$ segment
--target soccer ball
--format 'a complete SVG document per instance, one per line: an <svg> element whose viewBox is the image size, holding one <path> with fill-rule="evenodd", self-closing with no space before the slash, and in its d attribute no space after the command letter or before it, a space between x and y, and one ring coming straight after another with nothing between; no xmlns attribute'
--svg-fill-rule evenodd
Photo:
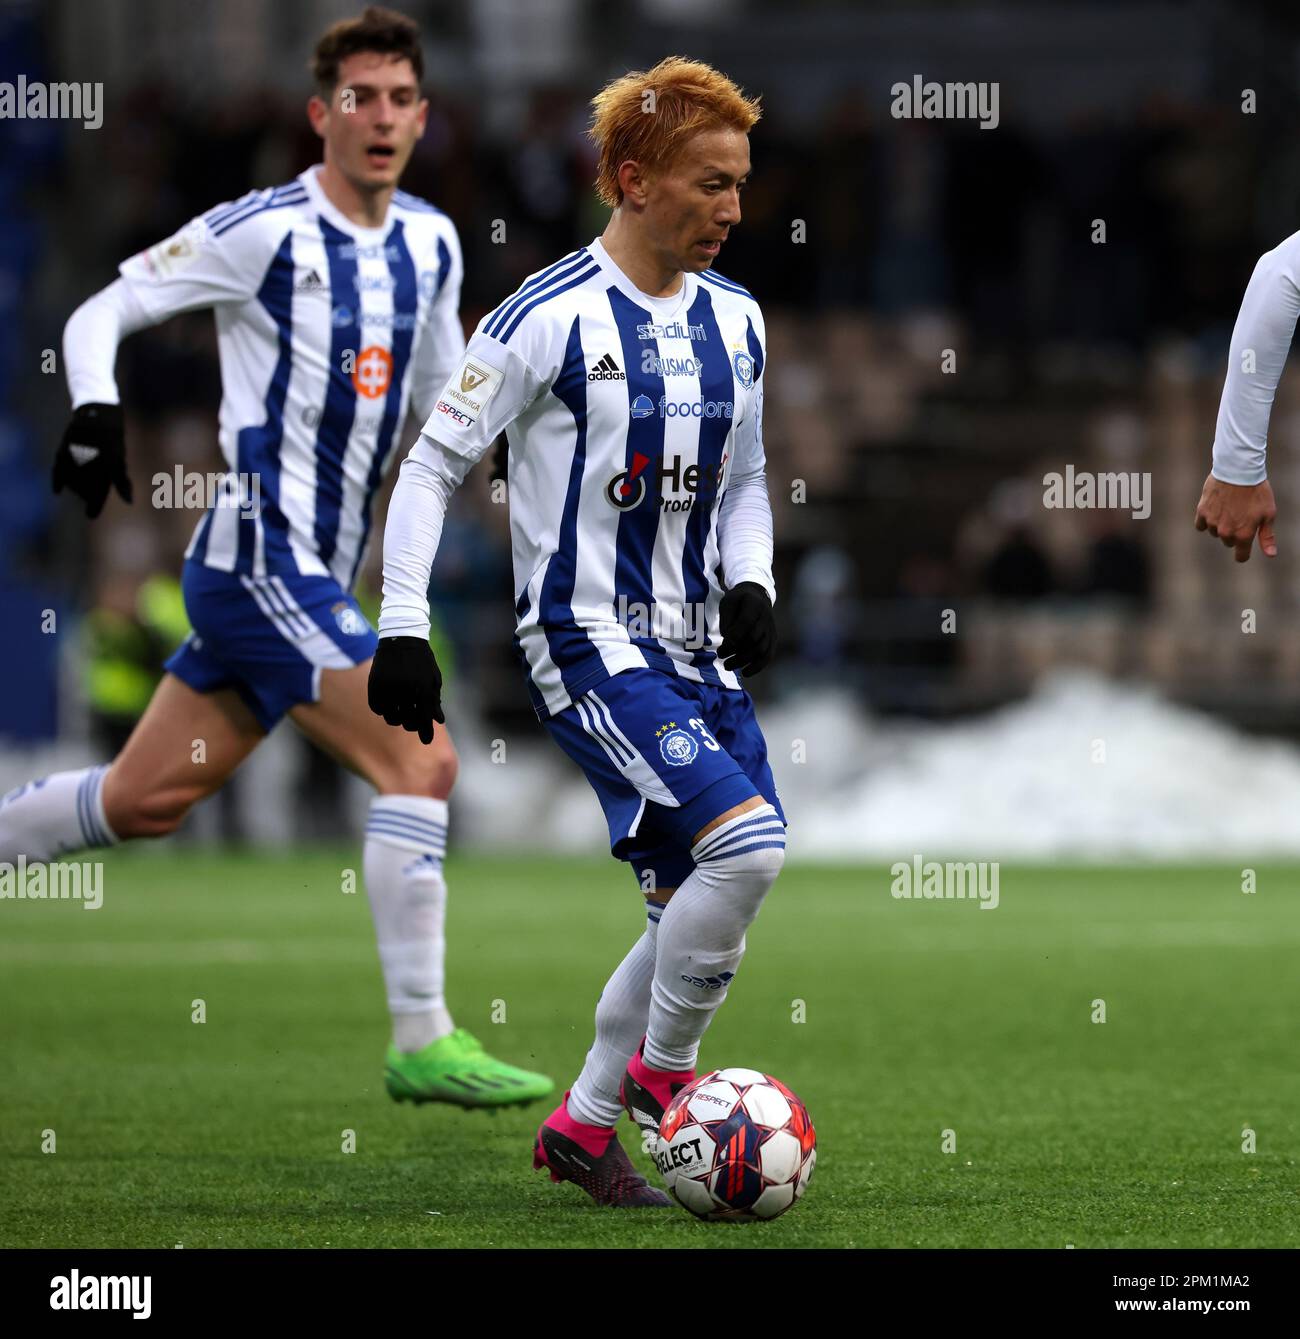
<svg viewBox="0 0 1300 1339"><path fill-rule="evenodd" d="M748 1068L726 1068L703 1075L678 1093L664 1113L652 1154L672 1196L689 1211L705 1220L772 1219L787 1211L804 1193L816 1161L816 1133L802 1101L780 1081Z"/></svg>

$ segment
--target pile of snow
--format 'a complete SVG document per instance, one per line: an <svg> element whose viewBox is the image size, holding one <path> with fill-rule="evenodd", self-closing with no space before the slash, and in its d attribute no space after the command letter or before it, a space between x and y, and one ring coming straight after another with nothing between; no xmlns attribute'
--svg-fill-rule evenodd
<svg viewBox="0 0 1300 1339"><path fill-rule="evenodd" d="M849 697L826 696L769 710L762 717L778 786L791 821L790 854L816 858L908 859L913 855L1000 859L1251 859L1300 855L1300 750L1289 744L1250 737L1206 715L1165 701L1155 690L1072 670L1044 678L1029 699L978 719L939 726L874 724ZM790 741L804 739L806 762L793 763Z"/></svg>

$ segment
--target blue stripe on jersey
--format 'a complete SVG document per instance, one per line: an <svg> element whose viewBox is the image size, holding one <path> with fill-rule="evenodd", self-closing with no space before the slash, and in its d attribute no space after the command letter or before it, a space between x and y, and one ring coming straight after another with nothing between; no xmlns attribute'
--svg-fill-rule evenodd
<svg viewBox="0 0 1300 1339"><path fill-rule="evenodd" d="M227 216L217 224L208 224L213 236L220 236L247 219L263 212L302 203L308 199L307 192L300 187L296 190L282 195L273 194L269 197L252 203L248 206Z"/></svg>
<svg viewBox="0 0 1300 1339"><path fill-rule="evenodd" d="M203 517L192 541L191 554L196 562L203 563L205 558L207 542L212 520L212 511L208 510Z"/></svg>
<svg viewBox="0 0 1300 1339"><path fill-rule="evenodd" d="M254 543L258 524L263 528L264 552L270 571L276 558L286 563L291 562L287 521L279 508L280 452L283 436L283 417L292 360L292 290L294 270L292 250L293 233L288 231L266 272L257 298L276 323L279 353L265 396L265 419L261 425L241 429L236 442L237 472L246 475L258 474L261 493L260 520L240 520L237 571L252 571Z"/></svg>
<svg viewBox="0 0 1300 1339"><path fill-rule="evenodd" d="M434 294L434 300L440 295L449 273L451 265L451 254L444 238L438 237L438 251L439 263L437 283Z"/></svg>
<svg viewBox="0 0 1300 1339"><path fill-rule="evenodd" d="M536 307L551 300L566 291L584 283L589 279L601 273L600 267L593 261L590 265L557 287L542 292L521 308L498 337L501 343L506 344L527 315Z"/></svg>
<svg viewBox="0 0 1300 1339"><path fill-rule="evenodd" d="M725 444L734 420L719 416L714 418L701 417L697 460L700 467L700 485L686 524L681 565L685 603L703 610L709 591L704 569L704 553L707 537L713 524L718 497L716 480ZM715 317L712 300L707 289L700 285L687 317L688 325L703 325L704 340L691 342L693 355L701 364L700 393L702 401L735 401L736 393L730 359ZM721 686L713 651L705 647L694 651L691 663L698 668L705 683Z"/></svg>
<svg viewBox="0 0 1300 1339"><path fill-rule="evenodd" d="M728 291L747 297L754 301L753 296L749 291L739 284L710 270L698 272L697 277Z"/></svg>
<svg viewBox="0 0 1300 1339"><path fill-rule="evenodd" d="M371 503L382 480L384 467L398 427L406 373L414 337L414 319L418 309L418 292L415 266L404 238L402 221L396 220L385 240L385 252L392 281L393 315L410 316L410 321L394 321L391 345L392 366L383 415L367 480L367 490L363 505L363 523L361 536L348 585L351 590L364 554L370 531L372 518ZM439 241L440 254L446 252L445 244Z"/></svg>
<svg viewBox="0 0 1300 1339"><path fill-rule="evenodd" d="M524 672L526 684L532 706L540 719L546 719L549 714L546 708L544 698L533 681L530 667L520 639L516 631L512 638L514 652ZM517 628L531 608L531 602L526 587L515 607L517 618Z"/></svg>
<svg viewBox="0 0 1300 1339"><path fill-rule="evenodd" d="M211 227L258 200L263 192L253 190L240 197L235 201L215 206L206 212L203 216L204 222Z"/></svg>
<svg viewBox="0 0 1300 1339"><path fill-rule="evenodd" d="M495 337L496 329L504 320L508 310L525 296L535 293L549 281L562 268L586 254L586 248L569 254L524 284L485 319L483 329L486 334Z"/></svg>
<svg viewBox="0 0 1300 1339"><path fill-rule="evenodd" d="M253 189L234 201L214 206L203 215L204 221L212 226L227 220L237 213L272 200L278 201L281 197L290 194L300 198L306 195L306 190L301 182L295 180L273 188Z"/></svg>
<svg viewBox="0 0 1300 1339"><path fill-rule="evenodd" d="M560 671L565 689L575 698L594 680L605 677L603 662L585 630L575 624L572 608L576 560L578 510L586 456L588 422L586 369L583 356L579 317L575 317L569 333L564 362L552 386L553 393L570 409L575 421L575 445L555 552L550 561L539 595L538 622L545 632L551 658Z"/></svg>
<svg viewBox="0 0 1300 1339"><path fill-rule="evenodd" d="M333 226L322 217L318 221L326 251L333 318L326 398L316 435L316 476L314 536L319 557L328 568L336 550L343 486L343 459L355 419L356 392L351 374L343 370L345 356L350 352L354 360L362 353L362 339L359 319L360 297L355 239Z"/></svg>
<svg viewBox="0 0 1300 1339"><path fill-rule="evenodd" d="M543 271L512 294L488 317L482 332L498 340L506 323L530 297L534 297L551 284L557 284L568 275L590 263L590 258L583 247Z"/></svg>
<svg viewBox="0 0 1300 1339"><path fill-rule="evenodd" d="M764 360L762 347L754 329L752 320L747 317L747 342L754 365L754 380L756 384L763 373Z"/></svg>
<svg viewBox="0 0 1300 1339"><path fill-rule="evenodd" d="M653 553L661 516L661 482L658 471L663 461L666 421L659 409L666 392L662 375L646 369L645 351L657 354L658 348L655 338L639 338L636 326L656 322L652 313L631 301L613 285L606 292L618 328L625 370L629 412L624 462L628 485L643 479L645 494L640 503L618 513L613 599L616 612L634 605L645 611L653 610ZM630 641L644 652L670 663L661 641L652 636L630 637ZM653 406L652 412L641 417L631 416L632 403L643 397Z"/></svg>

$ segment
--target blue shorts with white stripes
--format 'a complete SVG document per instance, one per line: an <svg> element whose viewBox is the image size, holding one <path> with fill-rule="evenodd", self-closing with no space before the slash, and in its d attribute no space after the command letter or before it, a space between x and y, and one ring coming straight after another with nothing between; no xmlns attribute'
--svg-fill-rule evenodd
<svg viewBox="0 0 1300 1339"><path fill-rule="evenodd" d="M164 667L197 692L206 693L231 687L247 704L267 732L295 705L319 701L321 669L348 669L373 657L378 638L355 602L332 577L291 575L257 577L220 571L189 560L184 565L182 588L187 612L193 631Z"/></svg>
<svg viewBox="0 0 1300 1339"><path fill-rule="evenodd" d="M655 887L677 887L695 867L690 851L693 835L723 812L759 794L786 822L767 757L766 747L748 692L692 682L657 670L637 668L620 672L579 697L571 706L544 721L557 743L584 771L600 801L609 829L612 855L631 864L640 882L646 870L653 869Z"/></svg>

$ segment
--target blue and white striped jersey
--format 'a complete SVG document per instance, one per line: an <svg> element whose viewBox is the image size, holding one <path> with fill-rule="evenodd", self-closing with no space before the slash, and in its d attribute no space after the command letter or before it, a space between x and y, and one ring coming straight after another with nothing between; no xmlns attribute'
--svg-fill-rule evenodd
<svg viewBox="0 0 1300 1339"><path fill-rule="evenodd" d="M761 428L765 335L761 309L746 289L713 273L684 274L678 294L656 299L638 290L597 240L535 275L481 322L402 470L386 524L381 635L424 635L428 629L427 580L449 495L503 429L509 443L509 489L519 650L539 717L555 715L589 688L626 668L649 667L692 680L738 690L740 680L717 662L718 606L724 587L755 580L775 599L771 570L772 529Z"/></svg>
<svg viewBox="0 0 1300 1339"><path fill-rule="evenodd" d="M288 185L254 192L195 219L175 236L126 261L119 269L132 297L151 322L207 306L215 310L222 374L220 441L228 472L221 503L205 514L185 555L211 568L254 575L331 575L350 591L369 537L372 501L409 405L424 419L465 348L458 310L463 267L457 232L446 215L421 199L396 191L382 228L358 228L328 201L312 167Z"/></svg>

